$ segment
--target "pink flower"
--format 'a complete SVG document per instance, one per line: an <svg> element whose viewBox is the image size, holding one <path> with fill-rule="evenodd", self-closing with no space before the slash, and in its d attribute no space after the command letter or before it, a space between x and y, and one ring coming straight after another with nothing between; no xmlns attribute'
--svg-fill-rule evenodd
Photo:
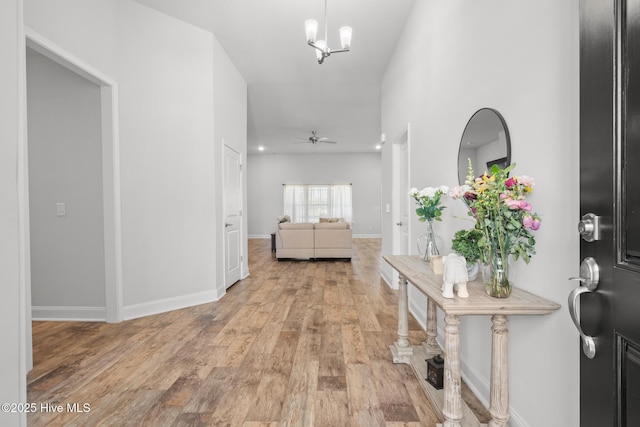
<svg viewBox="0 0 640 427"><path fill-rule="evenodd" d="M519 201L511 198L506 198L508 199L504 199L505 204L509 207L509 209L515 210L519 209Z"/></svg>
<svg viewBox="0 0 640 427"><path fill-rule="evenodd" d="M468 185L461 185L463 186L458 186L454 187L450 190L449 195L452 199L456 200L464 196L466 192L470 190L470 186Z"/></svg>
<svg viewBox="0 0 640 427"><path fill-rule="evenodd" d="M504 201L511 210L524 210L528 212L531 211L532 208L531 204L523 200L516 200L509 198L508 198L504 200Z"/></svg>
<svg viewBox="0 0 640 427"><path fill-rule="evenodd" d="M516 179L513 177L509 177L505 182L506 187L510 189L514 187L517 183Z"/></svg>
<svg viewBox="0 0 640 427"><path fill-rule="evenodd" d="M523 219L523 226L528 229L530 229L534 231L539 229L540 225L540 219L535 217L533 217L530 215L526 215Z"/></svg>
<svg viewBox="0 0 640 427"><path fill-rule="evenodd" d="M522 175L517 178L517 182L522 185L529 188L533 187L535 184L535 179L526 175Z"/></svg>

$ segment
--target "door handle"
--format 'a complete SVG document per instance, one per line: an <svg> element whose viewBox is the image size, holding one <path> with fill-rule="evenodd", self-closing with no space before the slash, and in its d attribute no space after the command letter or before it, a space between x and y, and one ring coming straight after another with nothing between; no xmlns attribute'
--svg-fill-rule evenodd
<svg viewBox="0 0 640 427"><path fill-rule="evenodd" d="M576 302L578 297L583 293L591 292L587 287L580 286L571 291L568 300L568 306L571 317L581 337L582 341L583 353L590 359L594 359L596 352L595 342L594 338L585 334L582 329L580 323L579 313L576 308Z"/></svg>
<svg viewBox="0 0 640 427"><path fill-rule="evenodd" d="M403 224L401 220L400 222L396 223L397 226L402 226Z"/></svg>
<svg viewBox="0 0 640 427"><path fill-rule="evenodd" d="M225 227L229 227L233 225L232 223L225 223Z"/></svg>
<svg viewBox="0 0 640 427"><path fill-rule="evenodd" d="M577 308L577 304L579 296L584 293L594 292L597 288L599 281L599 268L597 262L591 257L587 257L582 261L580 271L580 277L572 277L568 280L580 281L580 285L571 291L568 298L568 307L571 318L575 325L581 337L583 352L589 359L593 359L596 354L596 347L594 338L585 334L581 326L580 319L580 314Z"/></svg>

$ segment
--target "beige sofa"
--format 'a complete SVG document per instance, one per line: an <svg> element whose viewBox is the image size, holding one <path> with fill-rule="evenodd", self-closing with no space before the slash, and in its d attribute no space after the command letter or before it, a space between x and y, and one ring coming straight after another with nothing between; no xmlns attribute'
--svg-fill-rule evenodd
<svg viewBox="0 0 640 427"><path fill-rule="evenodd" d="M276 255L277 259L288 258L316 259L321 258L352 258L352 232L350 223L344 221L328 223L292 223L286 222L279 224L276 233Z"/></svg>

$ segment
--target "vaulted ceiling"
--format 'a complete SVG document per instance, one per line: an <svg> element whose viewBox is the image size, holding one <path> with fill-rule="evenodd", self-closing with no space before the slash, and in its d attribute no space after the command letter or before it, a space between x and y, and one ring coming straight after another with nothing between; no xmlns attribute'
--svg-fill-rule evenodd
<svg viewBox="0 0 640 427"><path fill-rule="evenodd" d="M338 27L349 24L353 29L351 52L332 54L321 66L317 63L314 49L306 44L304 21L310 17L319 21L318 39L322 38L324 21L324 0L135 0L140 3L214 33L216 37L247 82L248 88L248 154L258 153L258 146L264 146L264 153L372 153L380 140L380 86L384 72L415 0L327 0L328 44L334 50L340 48ZM310 136L313 130L332 140L337 140L338 144L317 144L299 143Z"/></svg>

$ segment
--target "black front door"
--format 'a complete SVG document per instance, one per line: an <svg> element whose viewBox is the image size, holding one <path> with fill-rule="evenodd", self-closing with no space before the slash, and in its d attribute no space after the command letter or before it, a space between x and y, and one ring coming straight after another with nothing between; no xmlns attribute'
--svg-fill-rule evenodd
<svg viewBox="0 0 640 427"><path fill-rule="evenodd" d="M581 426L640 426L640 0L580 0L580 183L581 215L593 214L581 223L586 239L581 241L581 259L593 257L593 266L581 270L583 277L600 272L598 283L582 282L594 289L574 294L579 303L575 310L579 315L578 323L586 336L593 337L592 355L581 346L580 373ZM590 230L597 232L595 236L589 237Z"/></svg>

